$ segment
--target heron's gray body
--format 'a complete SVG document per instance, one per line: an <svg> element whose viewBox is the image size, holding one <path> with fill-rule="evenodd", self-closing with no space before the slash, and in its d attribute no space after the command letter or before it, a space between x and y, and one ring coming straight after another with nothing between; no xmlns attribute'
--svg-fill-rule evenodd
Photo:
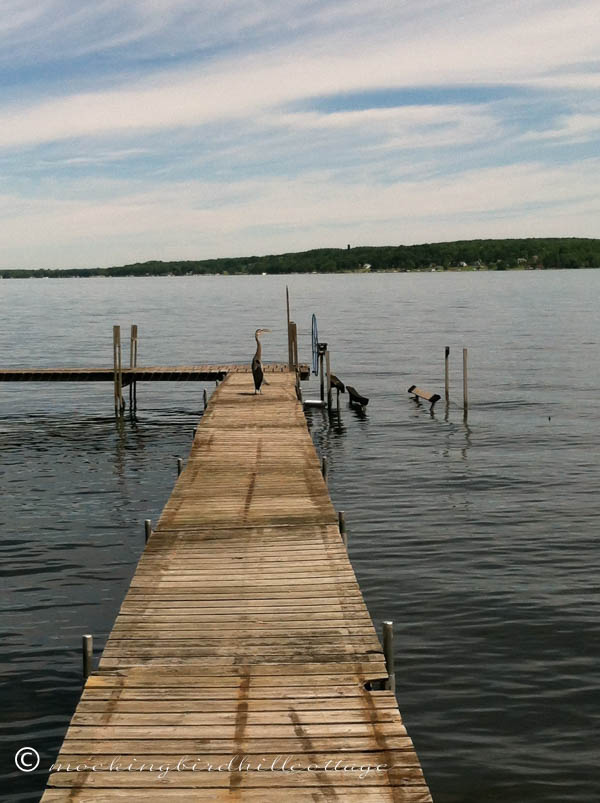
<svg viewBox="0 0 600 803"><path fill-rule="evenodd" d="M251 368L254 380L255 389L255 393L261 393L261 389L264 379L264 371L261 360L262 354L262 347L259 339L259 335L265 332L269 332L269 329L257 329L255 333L255 337L257 345L257 348L251 364Z"/></svg>
<svg viewBox="0 0 600 803"><path fill-rule="evenodd" d="M255 392L261 392L261 387L263 382L264 376L264 372L262 364L260 359L255 356L252 361L252 372L254 380L255 388Z"/></svg>

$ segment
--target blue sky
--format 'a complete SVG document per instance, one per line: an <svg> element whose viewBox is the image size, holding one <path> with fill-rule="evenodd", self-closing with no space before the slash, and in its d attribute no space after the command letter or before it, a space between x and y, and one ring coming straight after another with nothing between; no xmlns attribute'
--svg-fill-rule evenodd
<svg viewBox="0 0 600 803"><path fill-rule="evenodd" d="M313 247L410 243L481 237L598 236L600 159L600 14L596 1L384 0L278 0L94 0L5 0L0 28L0 267L92 267L155 259L194 259L305 250Z"/></svg>

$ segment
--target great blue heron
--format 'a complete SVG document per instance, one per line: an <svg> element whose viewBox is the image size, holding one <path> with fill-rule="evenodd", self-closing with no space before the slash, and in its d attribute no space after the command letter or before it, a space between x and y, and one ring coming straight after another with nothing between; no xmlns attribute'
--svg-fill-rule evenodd
<svg viewBox="0 0 600 803"><path fill-rule="evenodd" d="M264 372L261 360L262 352L262 348L259 335L270 332L270 329L260 328L255 331L255 338L257 343L257 347L251 366L255 387L255 394L261 392L261 387L263 383Z"/></svg>

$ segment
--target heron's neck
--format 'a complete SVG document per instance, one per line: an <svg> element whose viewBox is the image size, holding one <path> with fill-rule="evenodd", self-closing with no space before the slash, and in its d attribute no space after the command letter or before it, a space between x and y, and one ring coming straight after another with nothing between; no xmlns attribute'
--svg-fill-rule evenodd
<svg viewBox="0 0 600 803"><path fill-rule="evenodd" d="M257 348L256 353L255 355L256 359L260 360L262 355L262 351L261 344L258 334L255 334L255 338L257 343Z"/></svg>

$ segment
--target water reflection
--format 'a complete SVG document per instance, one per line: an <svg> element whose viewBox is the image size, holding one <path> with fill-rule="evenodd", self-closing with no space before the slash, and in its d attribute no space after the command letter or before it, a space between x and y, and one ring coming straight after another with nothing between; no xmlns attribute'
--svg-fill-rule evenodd
<svg viewBox="0 0 600 803"><path fill-rule="evenodd" d="M347 433L347 429L344 423L344 420L341 413L341 410L334 408L333 407L329 414L329 424L332 432L337 436L343 436Z"/></svg>
<svg viewBox="0 0 600 803"><path fill-rule="evenodd" d="M466 412L463 416L463 420L462 429L464 433L465 442L463 447L461 450L461 454L464 460L466 460L468 455L468 451L472 445L471 437L472 431L468 424Z"/></svg>

